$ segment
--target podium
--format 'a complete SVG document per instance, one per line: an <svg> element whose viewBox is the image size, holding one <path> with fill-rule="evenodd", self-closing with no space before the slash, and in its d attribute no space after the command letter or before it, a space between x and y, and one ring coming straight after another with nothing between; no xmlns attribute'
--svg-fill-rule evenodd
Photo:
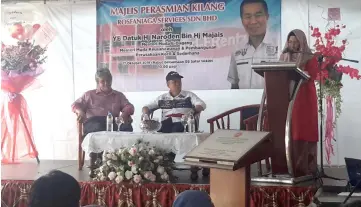
<svg viewBox="0 0 361 207"><path fill-rule="evenodd" d="M186 164L194 166L210 168L210 195L215 207L228 207L233 206L242 207L246 207L250 206L250 192L249 194L251 180L250 173L250 165L267 157L267 153L264 153L271 147L270 132L249 131L231 130L217 130L204 141L187 154L184 158Z"/></svg>
<svg viewBox="0 0 361 207"><path fill-rule="evenodd" d="M299 175L295 174L292 152L292 141L291 126L293 105L299 89L302 83L310 78L308 74L299 69L295 63L278 62L274 63L269 62L267 63L252 64L252 68L255 72L264 77L265 81L265 87L258 116L257 131L260 131L263 115L264 105L267 99L267 107L269 128L272 133L272 140L273 146L270 154L271 160L271 166L272 174L266 177L257 177L252 179L252 181L269 182L293 184L314 178L310 175Z"/></svg>

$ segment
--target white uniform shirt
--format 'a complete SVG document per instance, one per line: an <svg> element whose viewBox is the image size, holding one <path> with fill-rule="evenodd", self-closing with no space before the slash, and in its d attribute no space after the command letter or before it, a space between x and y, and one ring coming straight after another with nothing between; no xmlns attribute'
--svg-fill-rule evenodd
<svg viewBox="0 0 361 207"><path fill-rule="evenodd" d="M238 84L240 89L264 89L264 80L262 76L253 71L251 67L252 63L271 62L277 62L279 58L278 49L279 37L278 37L267 32L263 41L256 49L251 45L249 43L249 37L244 38L236 47L236 49L232 52L228 76L227 80L232 84Z"/></svg>
<svg viewBox="0 0 361 207"><path fill-rule="evenodd" d="M162 109L162 121L168 118L167 116L174 114L187 114L191 112L193 112L193 110L196 105L200 105L205 109L206 109L206 105L204 101L199 98L198 96L193 93L189 91L184 91L182 90L178 96L174 97L168 92L168 93L163 94L160 96L154 101L148 105L146 106L152 111L159 109ZM172 117L172 121L175 122L179 122L181 121L181 117Z"/></svg>

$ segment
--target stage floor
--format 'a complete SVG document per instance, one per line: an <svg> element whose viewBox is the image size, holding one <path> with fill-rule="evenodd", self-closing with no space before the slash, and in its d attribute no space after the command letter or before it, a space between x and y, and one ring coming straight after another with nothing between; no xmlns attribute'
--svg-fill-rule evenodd
<svg viewBox="0 0 361 207"><path fill-rule="evenodd" d="M54 169L60 170L73 176L77 180L80 182L92 181L89 177L89 168L84 167L82 171L78 171L78 162L75 160L42 160L40 164L38 164L34 161L27 161L22 163L16 164L10 164L2 165L1 170L1 180L35 180L39 177L45 174ZM177 183L187 183L198 184L209 184L209 177L202 177L201 172L199 172L199 179L196 181L190 181L190 171L186 170L182 171L174 171L174 173L178 178ZM347 173L345 167L332 167L324 169L328 175L343 179L347 179ZM324 179L324 187L344 187L347 183L344 181L337 181L326 179ZM295 186L310 186L315 184L312 180L308 182L303 182ZM255 164L251 168L251 176L257 176L257 169ZM259 183L252 183L252 185L269 185L271 184Z"/></svg>
<svg viewBox="0 0 361 207"><path fill-rule="evenodd" d="M175 183L148 183L140 185L133 185L129 183L113 184L109 182L92 182L88 175L89 169L85 168L81 171L78 170L78 165L77 161L51 160L42 160L39 165L34 161L29 161L17 164L12 164L2 165L1 170L2 189L1 202L8 206L27 207L27 197L33 181L52 170L57 169L69 174L80 182L82 193L82 197L80 202L82 206L93 204L104 206L113 207L122 206L125 202L129 202L134 206L147 206L156 201L158 206L167 207L171 207L174 200L180 192L191 189L196 190L210 191L209 180L208 176L203 178L200 171L198 181L190 181L190 170L174 171L179 180ZM265 183L252 183L250 191L251 207L264 206L274 206L275 203L279 206L308 206L312 201L319 186L319 182L311 181L298 184L294 186ZM345 187L347 181L336 181L324 179L323 191L341 192ZM324 170L328 175L346 179L347 177L346 169L342 167L336 168L328 168ZM254 177L257 173L257 166L251 166L251 173Z"/></svg>

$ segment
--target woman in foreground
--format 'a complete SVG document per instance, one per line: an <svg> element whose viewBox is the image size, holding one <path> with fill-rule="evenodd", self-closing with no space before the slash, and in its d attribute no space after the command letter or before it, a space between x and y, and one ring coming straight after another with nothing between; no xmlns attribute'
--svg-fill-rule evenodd
<svg viewBox="0 0 361 207"><path fill-rule="evenodd" d="M296 177L311 174L316 172L317 164L317 153L318 131L318 121L317 96L314 82L318 73L318 67L317 56L313 55L307 43L306 37L303 31L296 29L288 33L287 41L279 61L290 62L295 62L300 69L307 73L311 78L307 81L303 82L299 89L293 108L291 127L293 143L292 148L293 169Z"/></svg>

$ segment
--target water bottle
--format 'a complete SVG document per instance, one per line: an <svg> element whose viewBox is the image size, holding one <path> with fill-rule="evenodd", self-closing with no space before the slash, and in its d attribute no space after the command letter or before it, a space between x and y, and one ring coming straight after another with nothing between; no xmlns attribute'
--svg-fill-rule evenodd
<svg viewBox="0 0 361 207"><path fill-rule="evenodd" d="M106 123L106 131L108 131L112 132L113 130L113 117L111 113L109 111L107 116Z"/></svg>
<svg viewBox="0 0 361 207"><path fill-rule="evenodd" d="M188 119L187 126L188 124L188 132L193 133L195 132L195 120L193 115L191 114Z"/></svg>

